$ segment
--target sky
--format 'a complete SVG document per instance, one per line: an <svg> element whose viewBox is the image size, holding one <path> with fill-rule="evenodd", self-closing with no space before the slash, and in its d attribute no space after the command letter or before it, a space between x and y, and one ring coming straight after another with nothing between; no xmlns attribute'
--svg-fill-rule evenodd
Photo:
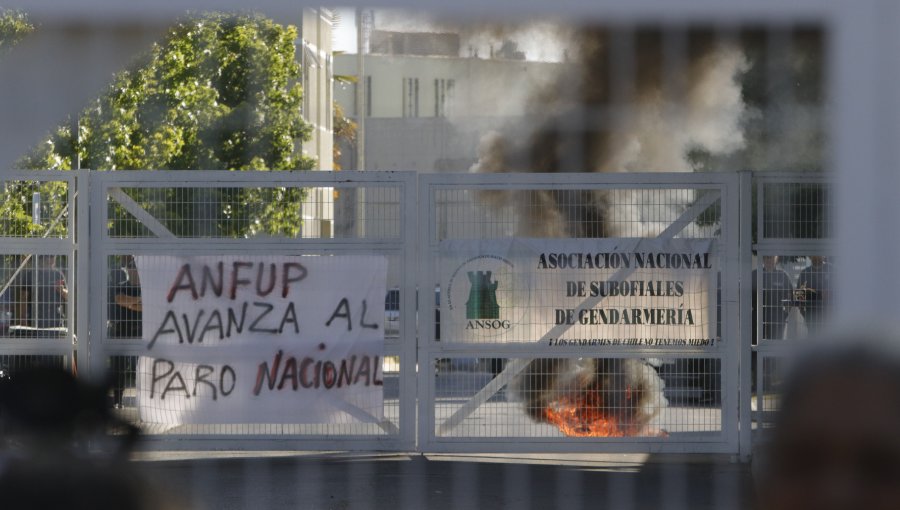
<svg viewBox="0 0 900 510"><path fill-rule="evenodd" d="M337 8L336 10L340 17L340 24L333 29L334 44L333 49L338 52L352 53L356 53L357 47L356 33L355 12L355 8Z"/></svg>

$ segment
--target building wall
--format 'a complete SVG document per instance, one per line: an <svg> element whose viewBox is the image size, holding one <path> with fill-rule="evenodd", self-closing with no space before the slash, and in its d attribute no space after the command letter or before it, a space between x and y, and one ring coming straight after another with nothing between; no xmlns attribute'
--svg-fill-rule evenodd
<svg viewBox="0 0 900 510"><path fill-rule="evenodd" d="M332 17L330 9L320 8L305 8L302 12L299 39L296 43L298 56L302 65L303 95L303 118L313 126L311 139L302 143L302 150L305 155L313 157L317 160L316 170L333 170L333 92ZM332 191L329 187L311 190L304 202L301 213L304 219L302 237L332 237L334 212Z"/></svg>
<svg viewBox="0 0 900 510"><path fill-rule="evenodd" d="M522 115L524 102L529 101L532 92L551 83L559 73L567 71L569 64L561 63L435 56L389 55L366 55L365 62L366 79L336 89L335 97L350 115L358 115L354 88L366 82L372 89L368 95L371 99L368 117L469 117L496 117ZM335 72L339 74L357 75L356 54L335 56ZM407 82L410 78L418 81L418 116L404 108L409 99ZM441 103L441 92L444 96L443 109Z"/></svg>
<svg viewBox="0 0 900 510"><path fill-rule="evenodd" d="M302 20L300 28L300 38L297 42L297 50L303 69L303 116L314 128L311 140L303 143L303 152L318 159L317 169L330 171L333 167L332 154L333 75L332 34L331 10L321 8L305 8L302 13Z"/></svg>
<svg viewBox="0 0 900 510"><path fill-rule="evenodd" d="M523 121L524 117L456 117L452 118L426 117L422 118L370 118L366 121L367 135L366 142L367 170L388 171L445 172L465 172L476 162L478 145L482 136L506 123Z"/></svg>
<svg viewBox="0 0 900 510"><path fill-rule="evenodd" d="M468 58L437 56L381 55L366 55L366 79L353 84L343 84L336 87L335 97L349 115L358 116L355 87L365 83L369 88L369 113L366 117L366 170L384 170L430 172L454 172L467 171L475 161L480 137L493 129L524 122L523 114L536 91L554 82L559 73L571 72L570 64L515 60ZM356 76L356 55L338 55L335 59L335 73ZM418 80L418 114L409 107L410 79ZM345 150L342 155L344 168L356 168L355 155L352 150Z"/></svg>
<svg viewBox="0 0 900 510"><path fill-rule="evenodd" d="M369 53L374 54L413 55L433 55L456 56L460 55L460 36L456 33L416 33L375 30L369 35Z"/></svg>
<svg viewBox="0 0 900 510"><path fill-rule="evenodd" d="M366 171L465 172L476 162L479 142L486 133L502 127L508 133L511 126L522 126L523 136L531 120L523 116L534 93L554 82L561 72L572 72L569 64L515 60L403 55L370 55L365 56L365 77L354 84L341 84L335 88L335 98L348 115L356 117L361 113L356 102L356 86L366 86L368 104L365 121ZM379 232L388 227L376 219L383 216L383 205L366 199L361 203L348 198L345 204L340 204L337 231ZM335 59L335 73L357 76L357 55L338 55ZM353 149L342 152L342 168L357 168ZM469 202L457 205L445 204L441 210L448 211L455 207L470 210ZM415 82L419 84L416 108L410 105L411 92L415 101ZM454 227L440 218L438 228L447 229ZM361 216L368 219L362 223L352 221Z"/></svg>

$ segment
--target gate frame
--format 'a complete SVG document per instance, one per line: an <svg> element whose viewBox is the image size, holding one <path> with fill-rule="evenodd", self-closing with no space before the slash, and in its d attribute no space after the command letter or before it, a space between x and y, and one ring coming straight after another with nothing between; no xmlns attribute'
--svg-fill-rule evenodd
<svg viewBox="0 0 900 510"><path fill-rule="evenodd" d="M106 296L107 256L122 253L200 255L209 253L230 254L264 253L269 254L327 253L396 255L401 266L414 264L416 255L415 174L410 172L329 172L311 171L289 172L164 171L84 171L79 174L79 189L90 187L90 197L80 196L79 205L90 212L80 216L79 226L87 232L88 215L91 236L80 248L89 253L79 267L79 275L86 275L77 291L84 306L78 310L93 325L85 343L85 372L96 380L106 373L106 357L139 354L143 344L139 339L106 341L105 306L88 309L91 288ZM107 216L109 195L124 195L114 190L125 187L166 188L279 187L277 186L351 188L395 187L399 189L399 239L336 238L285 238L271 237L247 239L158 237L134 238L113 238L108 235ZM400 316L400 334L396 343L385 345L385 355L400 355L399 431L394 435L270 434L156 434L143 436L138 448L145 450L316 450L377 450L410 451L415 450L416 373L415 314L407 313ZM415 288L415 272L400 270L401 309L414 310L415 303L414 292L403 292Z"/></svg>
<svg viewBox="0 0 900 510"><path fill-rule="evenodd" d="M827 174L803 172L752 172L750 181L746 187L747 216L757 229L757 240L753 244L749 229L746 254L746 263L743 268L746 274L748 300L746 309L750 321L758 321L756 327L758 334L762 337L762 317L753 317L750 299L756 298L761 303L763 290L761 270L757 274L757 296L752 296L752 271L762 268L758 257L769 255L805 256L819 254L830 256L835 252L831 234L827 232L826 237L809 238L765 236L766 208L766 185L785 185L800 184L824 186L826 193L833 193L832 181ZM753 355L757 357L757 371L755 385L757 389L757 410L752 410L751 398L747 398L745 403L748 423L755 422L759 424L756 429L749 429L753 436L752 444L759 444L765 441L765 429L762 424L771 423L775 411L764 410L761 395L764 390L764 359L775 359L790 363L793 355L804 339L786 335L783 339L752 338L752 333L747 334L746 359ZM826 194L826 201L822 204L827 220L834 221L832 209ZM751 395L749 388L753 376L748 373L747 382L748 388L747 395ZM753 264L753 251L757 252L757 265ZM755 203L751 199L751 190L756 192ZM755 204L755 214L751 211ZM753 346L751 340L758 343Z"/></svg>
<svg viewBox="0 0 900 510"><path fill-rule="evenodd" d="M528 344L496 345L443 344L434 342L434 316L426 314L419 325L416 314L400 314L401 335L397 342L386 346L386 352L401 355L399 433L395 435L232 435L166 434L147 437L142 448L155 450L202 449L348 449L435 452L584 452L717 452L738 454L742 460L749 458L756 435L751 432L757 412L751 412L749 361L752 354L779 355L795 342L787 341L751 347L752 248L768 252L805 254L830 251L830 239L797 239L763 238L752 244L752 227L763 219L764 183L831 183L826 175L748 172L688 174L417 174L410 172L292 172L162 171L109 172L87 171L4 171L2 180L62 181L68 184L67 237L50 239L2 237L5 253L50 253L67 256L70 287L69 312L71 331L63 340L5 340L0 343L0 354L60 355L70 367L76 354L80 377L97 380L105 373L105 356L138 352L139 342L104 343L105 327L100 324L105 312L92 305L91 289L105 291L106 255L136 248L145 253L164 253L178 247L186 253L246 253L251 246L267 253L292 253L302 250L324 253L396 253L404 267L417 269L400 272L401 309L432 310L432 293L415 291L436 281L433 275L437 219L433 192L438 189L569 189L589 186L611 189L659 189L672 188L719 189L722 202L721 234L718 240L722 265L722 336L737 339L709 351L687 348L650 351L668 357L716 357L722 359L722 441L671 441L652 438L592 438L585 440L566 438L533 438L526 443L519 438L435 438L434 407L434 371L431 361L440 357L564 356ZM400 191L399 239L327 238L203 239L109 238L105 224L109 189L129 185L151 187L318 186L348 188L397 186ZM636 353L635 349L606 348L606 356L622 357ZM757 212L753 214L755 188ZM417 360L424 362L417 372Z"/></svg>
<svg viewBox="0 0 900 510"><path fill-rule="evenodd" d="M65 367L70 370L76 367L73 355L76 351L80 352L86 342L78 342L78 338L86 338L85 325L77 316L78 305L85 299L79 299L77 293L77 275L79 254L77 248L76 204L82 200L84 193L79 193L76 173L69 171L48 170L44 171L11 170L0 173L0 182L17 181L64 182L67 187L67 198L66 237L58 238L0 236L1 250L5 254L24 254L66 256L67 285L70 291L66 306L69 331L61 338L4 338L0 345L0 355L34 355L61 356Z"/></svg>
<svg viewBox="0 0 900 510"><path fill-rule="evenodd" d="M438 239L435 191L442 189L479 190L567 189L593 187L600 189L718 189L721 210L720 234L716 241L721 258L722 290L721 307L722 337L733 339L709 350L689 348L651 350L654 356L677 358L709 357L721 359L721 440L675 442L656 438L556 438L490 437L444 438L436 436L434 359L470 355L481 357L568 357L543 346L524 344L449 344L435 341L433 313L420 318L418 350L419 368L419 450L429 452L557 452L730 453L746 458L750 451L749 416L749 394L741 390L749 385L749 371L740 371L741 361L749 344L749 322L741 317L741 308L749 309L747 285L742 285L744 254L751 247L746 244L751 218L742 211L743 197L749 193L749 172L734 173L643 173L615 174L558 173L554 174L425 174L419 176L419 286L431 287L436 280L434 273ZM603 356L622 357L639 353L641 349L606 347ZM419 295L419 310L429 310L434 297L428 292Z"/></svg>

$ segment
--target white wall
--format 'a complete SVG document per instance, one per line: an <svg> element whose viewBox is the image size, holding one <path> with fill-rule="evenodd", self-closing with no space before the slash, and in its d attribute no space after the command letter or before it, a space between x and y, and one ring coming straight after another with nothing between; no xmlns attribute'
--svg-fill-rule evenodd
<svg viewBox="0 0 900 510"><path fill-rule="evenodd" d="M330 10L321 8L305 8L302 12L297 52L303 67L303 117L313 128L311 139L302 143L303 154L317 159L316 170L333 170L333 164L333 89L332 22ZM317 188L310 191L301 211L304 220L302 236L316 238L333 236L333 206L332 190L328 188Z"/></svg>
<svg viewBox="0 0 900 510"><path fill-rule="evenodd" d="M332 54L332 22L330 18L330 10L318 8L307 8L302 11L300 30L300 41L297 41L297 52L303 66L304 106L303 117L315 127L310 141L304 142L303 149L307 155L315 157L318 161L316 168L322 170L329 170L333 169L332 148L333 139L332 130L333 69Z"/></svg>
<svg viewBox="0 0 900 510"><path fill-rule="evenodd" d="M419 78L419 117L434 117L436 100L435 80L455 80L453 95L447 117L479 116L484 117L521 115L529 94L537 87L551 83L560 72L567 72L569 64L491 59L428 56L366 55L365 62L366 74L371 77L371 117L403 117L403 79L408 78ZM355 86L361 84L362 79L355 85L337 86L334 96L349 114L356 115ZM356 75L356 54L335 56L335 72L339 74Z"/></svg>

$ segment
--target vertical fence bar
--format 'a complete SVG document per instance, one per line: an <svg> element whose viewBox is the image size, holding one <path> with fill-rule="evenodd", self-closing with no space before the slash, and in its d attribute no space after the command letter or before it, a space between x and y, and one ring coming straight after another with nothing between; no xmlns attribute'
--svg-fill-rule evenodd
<svg viewBox="0 0 900 510"><path fill-rule="evenodd" d="M739 300L739 323L737 341L739 341L739 385L738 389L740 429L739 434L739 455L742 460L749 460L752 447L751 387L752 321L751 305L752 295L752 226L754 221L752 196L753 174L745 171L740 173L739 188L739 218L740 232L739 247L740 251Z"/></svg>
<svg viewBox="0 0 900 510"><path fill-rule="evenodd" d="M401 315L401 348L400 384L401 388L400 403L400 442L404 449L416 450L416 427L418 379L416 371L417 350L418 346L417 315L414 311L418 309L417 304L416 282L419 281L417 271L417 261L419 245L418 239L417 182L415 173L398 174L402 184L400 220L401 224L400 232L402 245L401 267L409 269L402 270L400 279L402 303L401 310L406 310Z"/></svg>
<svg viewBox="0 0 900 510"><path fill-rule="evenodd" d="M75 187L77 191L77 199L69 202L75 205L74 214L69 215L74 218L75 228L70 230L70 234L73 240L72 256L75 260L74 297L75 306L74 337L76 341L75 349L76 357L72 366L79 368L79 376L94 379L96 375L90 350L92 342L91 335L91 317L90 308L92 301L90 297L91 264L90 247L92 240L90 225L91 213L91 174L89 170L76 170Z"/></svg>
<svg viewBox="0 0 900 510"><path fill-rule="evenodd" d="M434 430L433 405L433 381L427 377L433 377L431 353L434 329L432 316L419 316L416 338L417 342L416 377L418 382L417 389L418 404L417 409L417 446L420 451L427 449L433 440ZM423 282L431 282L433 271L433 251L432 246L434 219L434 210L431 193L433 188L428 181L419 177L417 186L418 222L417 262L416 266L418 270L417 287L419 287L417 308L420 312L429 309L429 302L435 300L422 287Z"/></svg>
<svg viewBox="0 0 900 510"><path fill-rule="evenodd" d="M740 357L741 351L740 298L739 290L742 259L740 241L741 212L740 203L742 178L732 174L725 183L722 199L722 207L723 215L721 241L724 245L724 266L721 271L722 314L723 336L725 343L722 363L724 367L723 382L725 389L722 405L724 435L734 451L739 453L740 443L739 425L740 421L740 372L741 368Z"/></svg>

